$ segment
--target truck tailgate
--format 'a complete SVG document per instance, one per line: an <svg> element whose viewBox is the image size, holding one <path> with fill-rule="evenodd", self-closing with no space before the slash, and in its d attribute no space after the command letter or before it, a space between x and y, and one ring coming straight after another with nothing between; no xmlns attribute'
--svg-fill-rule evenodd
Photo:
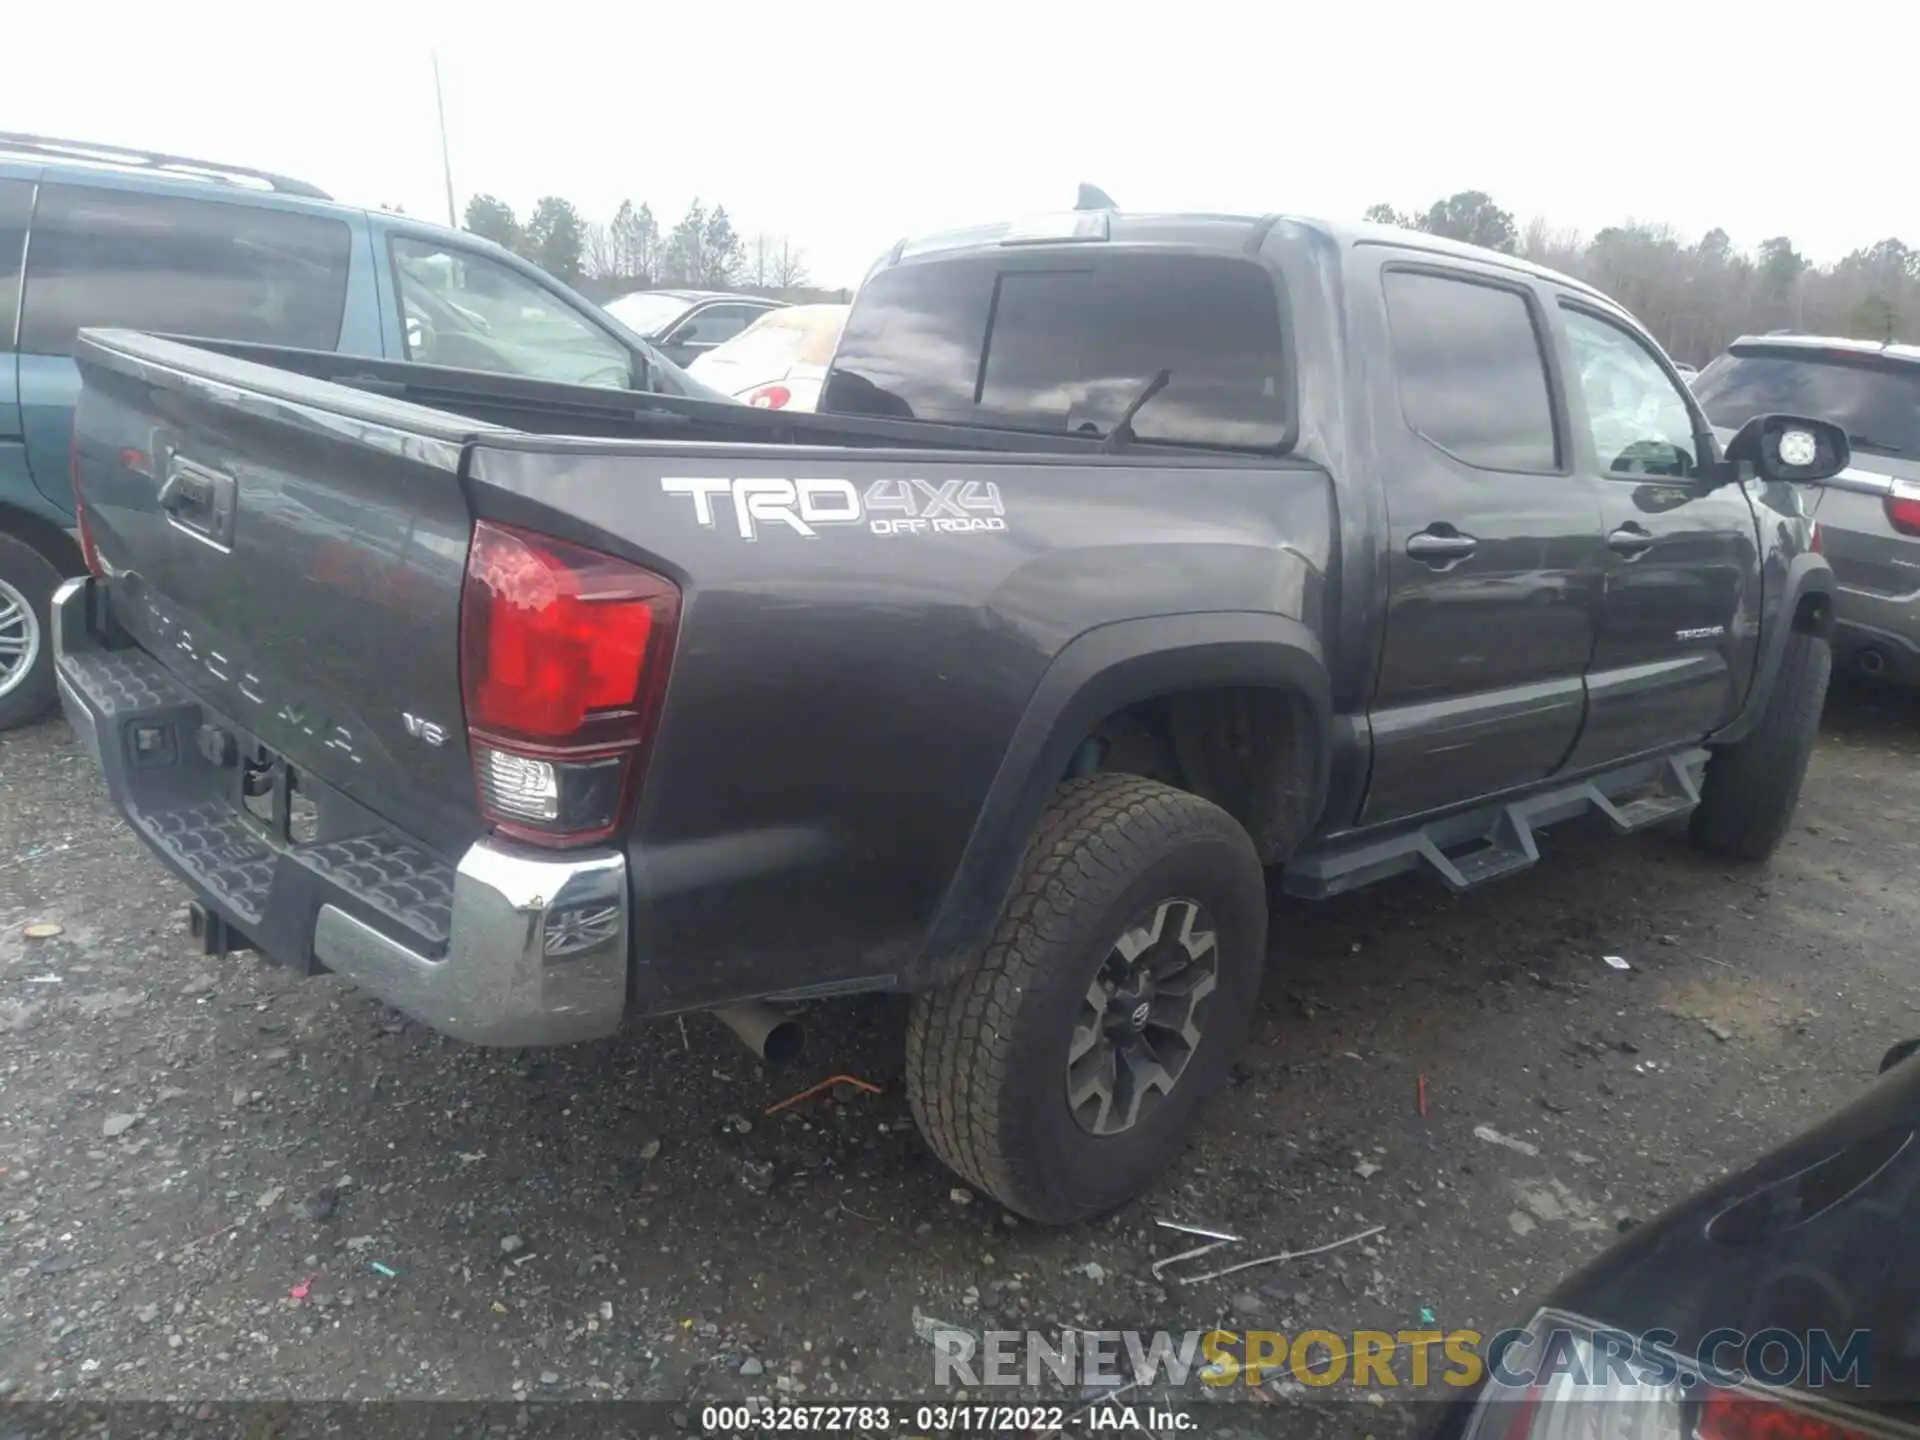
<svg viewBox="0 0 1920 1440"><path fill-rule="evenodd" d="M113 618L197 700L284 761L284 769L336 789L380 816L404 817L408 830L441 856L453 856L481 832L461 718L458 617L470 522L459 474L465 440L493 427L144 336L90 331L78 347L84 387L76 422L74 464L88 534L109 582Z"/></svg>

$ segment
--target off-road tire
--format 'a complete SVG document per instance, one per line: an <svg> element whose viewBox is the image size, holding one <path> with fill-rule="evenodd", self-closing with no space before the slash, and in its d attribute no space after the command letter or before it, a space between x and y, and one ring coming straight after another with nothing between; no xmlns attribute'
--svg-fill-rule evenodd
<svg viewBox="0 0 1920 1440"><path fill-rule="evenodd" d="M60 570L34 547L13 536L0 534L0 581L30 607L37 640L37 653L26 674L0 697L0 731L33 722L52 709L57 699L50 620L51 599L63 578Z"/></svg>
<svg viewBox="0 0 1920 1440"><path fill-rule="evenodd" d="M913 999L906 1045L906 1080L911 1108L924 1138L948 1168L1013 1211L1041 1223L1068 1224L1109 1211L1139 1193L1179 1152L1194 1108L1225 1079L1257 999L1266 946L1266 897L1263 871L1249 836L1229 814L1204 799L1143 778L1114 774L1072 780L1058 787L1026 852L1014 889L989 945L955 982ZM1097 1136L1077 1123L1067 1102L1066 1061L1076 1014L1103 959L1140 909L1179 896L1204 905L1214 928L1216 984L1200 1038L1176 1083L1132 1129Z"/></svg>
<svg viewBox="0 0 1920 1440"><path fill-rule="evenodd" d="M1831 651L1826 637L1798 630L1790 634L1763 714L1756 727L1738 742L1715 751L1706 768L1701 801L1689 821L1693 843L1715 853L1746 861L1764 861L1778 847L1792 821L1817 732L1831 671Z"/></svg>

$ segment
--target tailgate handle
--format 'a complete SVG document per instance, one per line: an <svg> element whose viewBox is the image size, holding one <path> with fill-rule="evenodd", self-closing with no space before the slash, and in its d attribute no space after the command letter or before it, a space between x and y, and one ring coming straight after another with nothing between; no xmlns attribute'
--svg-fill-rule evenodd
<svg viewBox="0 0 1920 1440"><path fill-rule="evenodd" d="M166 515L170 524L195 538L224 550L231 549L237 487L231 476L174 456L170 458L157 495L157 502Z"/></svg>

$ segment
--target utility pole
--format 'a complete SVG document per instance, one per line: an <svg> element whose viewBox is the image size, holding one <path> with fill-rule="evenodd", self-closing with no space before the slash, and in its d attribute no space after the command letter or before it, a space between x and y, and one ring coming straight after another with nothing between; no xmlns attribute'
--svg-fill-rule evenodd
<svg viewBox="0 0 1920 1440"><path fill-rule="evenodd" d="M437 50L430 51L433 72L447 210L447 222L450 227L458 227L451 173L443 96Z"/></svg>

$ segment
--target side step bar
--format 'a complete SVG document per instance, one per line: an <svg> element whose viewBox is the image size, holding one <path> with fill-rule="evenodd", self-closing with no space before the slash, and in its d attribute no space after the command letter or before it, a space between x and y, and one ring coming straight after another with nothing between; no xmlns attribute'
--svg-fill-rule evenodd
<svg viewBox="0 0 1920 1440"><path fill-rule="evenodd" d="M1700 778L1710 752L1698 748L1679 754L1638 762L1516 800L1449 815L1401 830L1323 846L1295 856L1284 868L1282 883L1286 894L1316 900L1353 890L1389 876L1425 868L1457 893L1529 867L1538 861L1537 830L1597 811L1620 834L1630 833L1693 810L1700 802Z"/></svg>

